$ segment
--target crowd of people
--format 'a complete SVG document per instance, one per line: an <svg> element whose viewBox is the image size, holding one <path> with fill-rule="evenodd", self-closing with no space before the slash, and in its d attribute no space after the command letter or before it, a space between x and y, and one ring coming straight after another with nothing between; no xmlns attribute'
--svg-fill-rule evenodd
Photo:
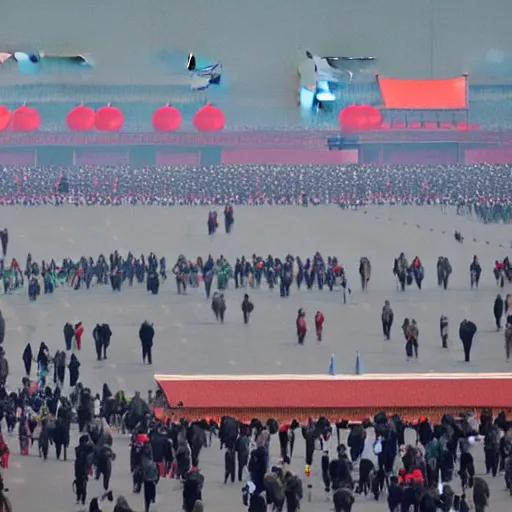
<svg viewBox="0 0 512 512"><path fill-rule="evenodd" d="M76 422L80 432L79 443L75 448L73 486L77 502L88 507L89 512L101 512L102 500L114 500L110 480L116 459L112 425L130 433L129 462L134 494L143 494L145 512L149 511L157 498L156 487L170 477L181 481L182 509L186 512L200 512L209 507L201 461L203 450L211 448L213 437L218 437L224 460L223 483L239 481L242 486L241 507L247 507L249 512L267 512L269 505L275 510L293 512L301 510L301 502L310 500L313 492L324 493L336 512L351 512L359 494L386 503L390 512L405 512L413 509L422 512L452 511L469 512L471 503L476 512L484 512L490 505L491 497L488 482L477 474L486 474L493 479L503 474L505 487L512 493L512 425L503 411L494 418L490 410L483 410L479 418L472 412L462 412L456 417L446 413L438 423L424 416L413 422L382 412L361 422L331 421L323 416L302 424L296 420L280 424L273 418L255 418L248 424L230 416L192 421L172 419L159 415L167 399L160 390L144 400L137 391L133 397L127 397L121 389L113 394L107 385L97 394L79 382L66 397L59 383L37 382L25 377L19 390L8 393L2 388L0 394L0 420L5 420L8 432L17 431L20 454L26 456L33 450L45 461L49 455L49 447L53 443L56 458L66 461L69 455L71 425ZM297 434L304 439L304 477L294 473L290 465L292 458L299 456L294 449ZM101 481L105 494L88 500L88 483L91 478ZM0 463L7 470L11 450L0 434ZM114 512L129 512L133 510L123 496L117 496ZM279 445L279 458L273 461L269 448L276 438ZM483 452L484 466L477 467L476 458L479 451ZM320 479L312 478L312 465L318 466ZM453 489L460 484L461 492L457 494Z"/></svg>
<svg viewBox="0 0 512 512"><path fill-rule="evenodd" d="M289 297L293 283L299 292L303 286L307 289L330 290L339 289L343 291L344 302L351 293L345 269L337 256L323 256L318 251L309 257L294 256L289 253L283 257L269 255L265 257L254 253L250 257L243 255L231 262L222 255L216 258L209 254L205 257L199 256L190 259L181 253L169 272L174 278L178 294L186 293L188 288L197 288L203 284L206 298L210 298L213 284L220 291L228 289L232 281L235 288L260 288L263 282L271 290L278 287L281 297ZM74 290L88 289L92 287L109 285L113 291L120 292L125 285L131 287L137 283L145 283L148 292L158 294L160 284L169 278L166 256L158 258L153 252L137 257L130 251L125 256L116 250L107 257L101 253L98 257L83 256L76 260L65 258L58 264L55 259L38 263L29 252L23 268L16 258L7 259L8 231L2 230L2 249L5 255L0 261L0 281L4 294L9 294L28 283L28 293L31 300L36 300L42 287L44 294L50 294L60 287L67 286ZM403 291L414 282L420 290L426 271L419 257L415 255L410 265L402 252L394 261L393 270L398 288ZM499 288L504 288L506 282L512 282L512 264L508 257L494 262L493 275ZM446 290L453 270L448 257L439 256L436 265L438 286ZM357 273L362 291L367 292L371 277L371 261L364 255L360 260ZM483 268L475 254L468 268L470 286L478 288ZM234 220L233 213L226 224L226 231L230 230ZM208 223L214 214L217 227L216 214L209 212ZM35 282L38 291L34 296L33 287ZM456 232L455 238L462 236Z"/></svg>
<svg viewBox="0 0 512 512"><path fill-rule="evenodd" d="M57 167L5 167L0 170L0 205L52 205L66 203L85 205L151 204L164 206L199 204L284 204L338 204L345 206L368 204L432 204L457 205L461 211L473 212L488 222L510 222L512 204L511 165L476 164L472 165L338 165L334 166L308 165L221 165L208 167L186 166L134 168L127 166L98 167L76 166L67 168Z"/></svg>
<svg viewBox="0 0 512 512"><path fill-rule="evenodd" d="M28 254L23 268L15 257L6 263L7 247L7 242L4 249L5 257L1 260L0 271L3 286L4 294L8 294L22 287L28 281L28 293L31 300L36 300L42 288L45 294L52 294L58 287L67 286L74 290L87 289L94 285L110 285L113 291L121 292L123 282L132 287L134 283L146 283L147 290L158 293L159 281L167 279L166 257L157 258L154 253L144 256L136 257L130 252L125 256L120 255L117 250L111 253L107 259L102 253L97 258L83 256L76 261L69 258L64 258L57 264L54 258L49 261L42 260L40 264ZM33 289L34 283L38 290L35 294Z"/></svg>
<svg viewBox="0 0 512 512"><path fill-rule="evenodd" d="M182 482L183 511L201 512L208 501L200 454L218 435L224 459L224 482L244 481L241 502L252 512L263 512L270 506L277 511L296 512L314 487L311 474L316 445L320 445L321 486L337 512L350 512L358 494L372 494L378 501L385 488L389 511L467 511L471 500L477 512L484 512L491 496L485 479L475 476L474 452L483 446L486 472L494 477L502 470L507 488L512 489L512 426L502 414L495 419L487 410L478 421L467 413L456 419L447 415L436 425L424 417L412 425L382 413L360 424L332 423L325 418L279 425L274 419L254 419L249 425L227 416L217 421L172 421L155 414L166 403L161 391L143 401L138 392L131 400L122 390L112 393L106 384L96 394L82 382L80 357L84 332L91 331L98 362L106 359L114 333L109 324L86 325L75 321L63 325L63 342L54 353L43 341L35 351L29 342L21 355L26 374L18 391L11 381L7 352L0 346L0 420L4 419L8 433L17 433L21 456L29 454L35 440L38 454L46 460L53 443L56 458L68 458L71 424L76 422L81 435L75 451L73 486L77 503L88 504L90 512L101 512L101 499L116 499L115 512L131 512L125 497L110 494L110 479L116 458L112 425L131 434L130 463L134 493L143 493L145 512L149 511L157 496L156 489L163 478L176 477ZM219 226L215 207L223 207L226 233L234 223L233 205L295 204L304 205L336 204L347 207L369 204L391 204L455 206L460 215L475 215L484 222L510 222L512 211L511 166L482 165L468 166L224 166L133 169L129 167L0 168L0 205L122 204L213 205L206 224L210 235ZM165 257L112 253L108 255L39 262L29 254L23 266L8 253L9 231L1 230L0 273L6 295L27 284L29 298L33 300L62 286L77 290L109 285L115 293L131 286L145 285L148 292L158 295L159 285L172 276L178 293L202 286L216 319L223 324L227 307L225 291L231 286L249 291L265 284L269 289L276 288L284 299L295 289L342 290L345 302L351 292L342 262L336 256L246 255L229 262L223 255L191 258L181 255L169 269ZM402 252L392 266L398 289L405 291L408 285L420 288L426 271L418 255L409 262ZM497 330L501 331L503 317L507 361L512 353L512 296L499 294L492 308ZM420 357L420 321L406 317L401 326L407 359ZM148 320L138 330L143 363L152 364L155 329ZM306 446L304 478L294 473L290 467L296 431L300 430ZM478 326L465 318L458 327L466 361L470 361L472 342ZM512 267L508 259L495 262L494 275L499 292L512 277ZM390 301L385 302L380 316L385 340L393 336L394 313ZM362 293L371 288L371 261L363 256L357 271ZM436 266L439 287L447 289L452 269L449 260L441 255ZM478 287L482 268L476 256L467 262L470 286ZM307 332L307 313L301 308L296 315L297 341L303 345ZM246 292L239 309L240 321L248 324L255 306ZM88 498L87 484L91 476L102 481L105 494L100 498ZM444 314L440 320L441 345L447 349L450 320ZM321 343L325 316L320 310L314 316L316 340ZM281 458L272 464L269 449L273 436L278 436ZM0 463L7 469L10 449L0 434ZM408 427L417 433L418 444L407 445L404 434ZM6 323L0 311L0 345L6 336ZM463 491L456 496L450 484L458 478ZM339 432L348 428L348 442L341 442ZM327 450L337 433L333 454ZM64 395L69 370L69 396Z"/></svg>

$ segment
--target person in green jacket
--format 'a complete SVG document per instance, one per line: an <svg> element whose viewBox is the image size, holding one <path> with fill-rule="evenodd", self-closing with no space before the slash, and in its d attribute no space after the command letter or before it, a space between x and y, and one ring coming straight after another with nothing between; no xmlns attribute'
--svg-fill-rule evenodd
<svg viewBox="0 0 512 512"><path fill-rule="evenodd" d="M227 290L229 280L232 276L232 271L230 266L228 262L224 260L220 262L220 265L217 265L215 274L217 275L217 286L219 290Z"/></svg>

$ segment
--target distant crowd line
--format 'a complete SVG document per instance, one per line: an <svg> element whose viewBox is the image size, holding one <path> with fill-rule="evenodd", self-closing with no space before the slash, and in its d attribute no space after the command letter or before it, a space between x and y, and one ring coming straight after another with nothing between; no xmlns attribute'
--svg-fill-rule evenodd
<svg viewBox="0 0 512 512"><path fill-rule="evenodd" d="M240 165L149 167L136 168L127 166L17 167L0 167L0 205L53 205L67 203L86 205L157 204L161 205L230 204L299 204L303 205L336 204L351 206L371 204L434 204L451 205L479 214L484 220L493 221L497 217L507 223L512 217L512 165L477 164L473 165L437 165L431 166L409 165Z"/></svg>

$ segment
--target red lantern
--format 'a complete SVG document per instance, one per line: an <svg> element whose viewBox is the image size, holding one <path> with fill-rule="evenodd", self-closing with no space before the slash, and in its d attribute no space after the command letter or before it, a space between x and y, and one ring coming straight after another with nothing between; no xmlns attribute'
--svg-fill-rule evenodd
<svg viewBox="0 0 512 512"><path fill-rule="evenodd" d="M114 132L119 131L122 127L124 123L124 115L118 108L108 105L109 106L102 107L97 110L95 114L95 126L99 131L110 132Z"/></svg>
<svg viewBox="0 0 512 512"><path fill-rule="evenodd" d="M8 127L10 123L11 119L11 114L10 110L6 107L2 105L0 105L0 132L5 131Z"/></svg>
<svg viewBox="0 0 512 512"><path fill-rule="evenodd" d="M182 116L178 109L168 105L160 108L155 111L152 118L153 128L154 126L155 131L163 132L167 132L174 131L178 130L181 124L182 120Z"/></svg>
<svg viewBox="0 0 512 512"><path fill-rule="evenodd" d="M351 105L342 110L339 115L339 120L340 128L344 131L358 131L379 129L382 122L382 115L378 108L370 105Z"/></svg>
<svg viewBox="0 0 512 512"><path fill-rule="evenodd" d="M72 131L88 131L94 129L95 119L95 113L93 109L84 105L80 105L70 110L66 117L66 121L68 128Z"/></svg>
<svg viewBox="0 0 512 512"><path fill-rule="evenodd" d="M39 127L41 123L40 113L35 108L26 106L25 105L16 109L12 115L12 130L16 132L29 132L36 131Z"/></svg>
<svg viewBox="0 0 512 512"><path fill-rule="evenodd" d="M363 105L364 109L364 113L366 120L366 130L379 130L383 120L381 111L377 107L369 105Z"/></svg>
<svg viewBox="0 0 512 512"><path fill-rule="evenodd" d="M225 124L225 117L223 112L218 108L209 104L200 108L196 113L193 119L193 124L198 131L211 132L224 130Z"/></svg>

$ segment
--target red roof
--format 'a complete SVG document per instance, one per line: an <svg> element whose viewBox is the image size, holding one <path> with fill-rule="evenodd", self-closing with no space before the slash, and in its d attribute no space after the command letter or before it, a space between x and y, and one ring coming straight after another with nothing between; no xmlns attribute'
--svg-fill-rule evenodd
<svg viewBox="0 0 512 512"><path fill-rule="evenodd" d="M240 376L236 377L198 376L170 376L156 375L155 378L163 390L170 405L174 406L181 401L186 408L211 408L215 407L230 408L348 408L466 407L510 407L512 402L512 374L491 377L479 376L479 374L459 376L455 374L452 376L400 376L392 377L338 376L334 377L314 376Z"/></svg>
<svg viewBox="0 0 512 512"><path fill-rule="evenodd" d="M376 77L385 108L390 109L421 110L451 110L460 109L464 110L468 108L468 98L467 75L458 77L443 79L403 79Z"/></svg>

